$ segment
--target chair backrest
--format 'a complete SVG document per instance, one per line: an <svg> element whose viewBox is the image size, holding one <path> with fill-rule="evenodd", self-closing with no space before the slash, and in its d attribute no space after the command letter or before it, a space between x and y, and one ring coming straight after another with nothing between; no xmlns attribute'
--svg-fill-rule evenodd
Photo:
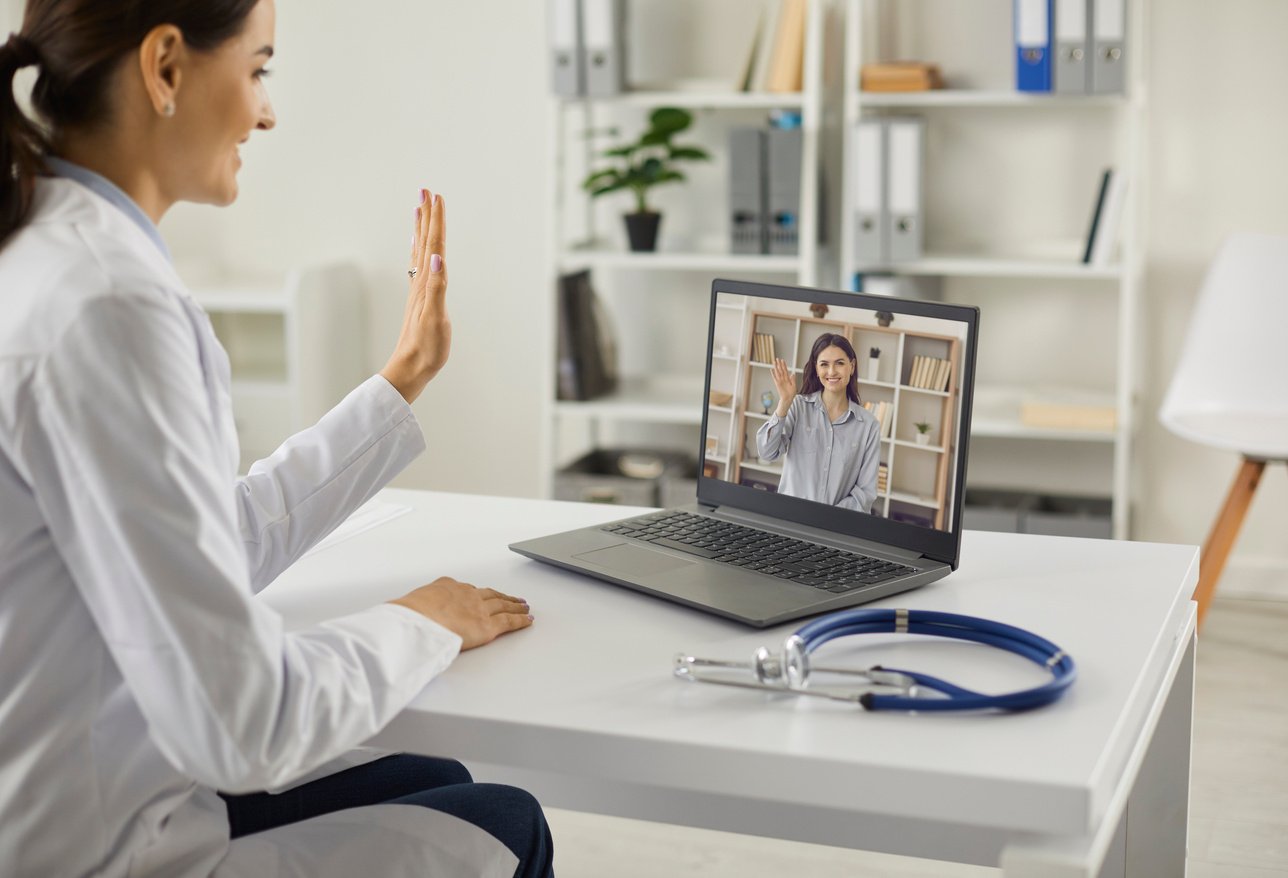
<svg viewBox="0 0 1288 878"><path fill-rule="evenodd" d="M1198 442L1270 459L1288 459L1288 238L1262 234L1242 233L1227 237L1208 270L1191 317L1183 349L1159 415L1161 422L1175 433Z"/></svg>

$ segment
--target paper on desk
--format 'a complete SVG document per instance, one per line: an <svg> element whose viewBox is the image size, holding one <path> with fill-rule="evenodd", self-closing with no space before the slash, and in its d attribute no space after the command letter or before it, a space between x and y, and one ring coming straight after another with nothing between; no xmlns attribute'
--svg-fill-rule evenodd
<svg viewBox="0 0 1288 878"><path fill-rule="evenodd" d="M388 522L412 511L412 507L373 499L357 509L351 516L339 525L327 536L302 556L306 557L321 551L347 539Z"/></svg>

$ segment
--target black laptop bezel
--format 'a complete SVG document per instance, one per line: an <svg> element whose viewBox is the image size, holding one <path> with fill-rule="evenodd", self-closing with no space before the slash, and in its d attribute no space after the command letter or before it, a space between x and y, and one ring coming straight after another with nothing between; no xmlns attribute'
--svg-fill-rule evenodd
<svg viewBox="0 0 1288 878"><path fill-rule="evenodd" d="M962 533L962 511L972 412L979 315L977 307L811 288L719 279L712 281L702 419L698 457L705 461L705 438L708 434L709 406L718 297L720 293L830 305L868 310L960 321L967 326L962 368L960 417L957 424L957 453L950 530L937 530L764 491L704 475L699 467L697 497L699 504L715 507L728 506L848 536L890 545L957 567Z"/></svg>

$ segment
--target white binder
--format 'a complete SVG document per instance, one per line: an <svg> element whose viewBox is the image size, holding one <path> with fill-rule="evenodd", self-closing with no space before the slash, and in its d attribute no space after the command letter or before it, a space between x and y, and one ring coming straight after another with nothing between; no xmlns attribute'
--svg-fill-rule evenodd
<svg viewBox="0 0 1288 878"><path fill-rule="evenodd" d="M585 93L579 4L578 0L547 0L551 64L552 68L552 87L555 95L575 97Z"/></svg>
<svg viewBox="0 0 1288 878"><path fill-rule="evenodd" d="M1121 94L1125 92L1126 78L1126 0L1093 0L1092 25L1093 29L1092 90L1094 94Z"/></svg>
<svg viewBox="0 0 1288 878"><path fill-rule="evenodd" d="M1089 55L1091 26L1091 0L1055 0L1055 62L1053 74L1053 91L1062 94L1082 94L1091 92Z"/></svg>
<svg viewBox="0 0 1288 878"><path fill-rule="evenodd" d="M885 138L884 125L880 119L868 118L857 122L854 140L854 153L851 158L856 188L854 195L856 215L855 264L861 268L881 267L888 263L888 247L885 240L887 222L884 214L885 196L884 188L885 172Z"/></svg>
<svg viewBox="0 0 1288 878"><path fill-rule="evenodd" d="M887 123L888 209L886 213L888 223L889 261L893 263L918 259L922 256L923 238L922 162L924 138L924 120L919 118L890 118Z"/></svg>
<svg viewBox="0 0 1288 878"><path fill-rule="evenodd" d="M625 40L624 36L625 14L625 0L581 0L583 25L587 94L601 96L618 94L625 89Z"/></svg>

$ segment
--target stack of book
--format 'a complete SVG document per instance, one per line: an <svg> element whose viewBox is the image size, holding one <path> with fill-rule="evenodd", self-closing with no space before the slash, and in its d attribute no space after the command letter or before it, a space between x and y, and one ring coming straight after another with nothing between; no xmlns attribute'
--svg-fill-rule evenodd
<svg viewBox="0 0 1288 878"><path fill-rule="evenodd" d="M1044 388L1020 402L1020 421L1025 426L1051 429L1080 430L1111 432L1117 427L1116 406L1112 395L1067 388Z"/></svg>
<svg viewBox="0 0 1288 878"><path fill-rule="evenodd" d="M879 494L883 495L888 493L888 464L884 463L879 463L877 482L877 489Z"/></svg>
<svg viewBox="0 0 1288 878"><path fill-rule="evenodd" d="M868 411L873 414L881 425L881 438L890 438L893 422L893 406L885 401L875 401L870 400L863 403L863 407Z"/></svg>
<svg viewBox="0 0 1288 878"><path fill-rule="evenodd" d="M765 363L773 363L775 356L775 351L774 338L771 334L765 333L755 333L753 341L753 354L752 358L754 362Z"/></svg>
<svg viewBox="0 0 1288 878"><path fill-rule="evenodd" d="M860 89L867 92L915 92L943 88L944 83L938 66L934 64L921 62L886 62L863 64L860 73Z"/></svg>
<svg viewBox="0 0 1288 878"><path fill-rule="evenodd" d="M743 69L739 85L742 91L761 91L783 93L800 92L803 85L803 61L808 7L807 0L765 0L756 32Z"/></svg>
<svg viewBox="0 0 1288 878"><path fill-rule="evenodd" d="M908 380L907 385L914 388L942 391L947 390L951 374L951 365L949 360L931 357L922 355L914 357L912 369Z"/></svg>

